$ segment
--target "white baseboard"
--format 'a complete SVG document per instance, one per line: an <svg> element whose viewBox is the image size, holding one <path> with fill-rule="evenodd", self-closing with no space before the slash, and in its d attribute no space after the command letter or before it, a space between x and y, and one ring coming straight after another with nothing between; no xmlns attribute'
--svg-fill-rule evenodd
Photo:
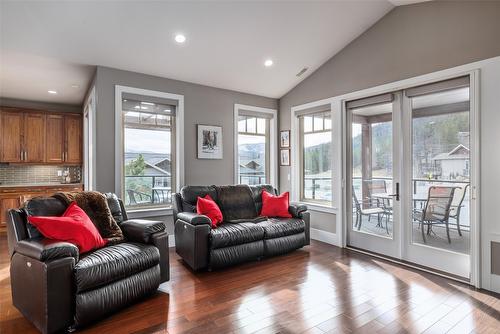
<svg viewBox="0 0 500 334"><path fill-rule="evenodd" d="M171 247L175 247L175 239L174 235L169 235L168 238L168 246Z"/></svg>
<svg viewBox="0 0 500 334"><path fill-rule="evenodd" d="M310 235L311 239L317 240L323 242L340 247L339 244L337 234L330 232L329 232L322 230L311 228L310 231Z"/></svg>

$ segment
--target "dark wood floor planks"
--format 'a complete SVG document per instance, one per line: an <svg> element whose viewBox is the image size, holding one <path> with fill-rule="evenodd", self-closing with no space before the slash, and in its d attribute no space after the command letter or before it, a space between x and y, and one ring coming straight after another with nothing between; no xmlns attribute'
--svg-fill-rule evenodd
<svg viewBox="0 0 500 334"><path fill-rule="evenodd" d="M171 254L171 281L161 286L162 292L78 332L81 333L218 333L433 333L500 333L500 296L484 291L478 291L466 285L437 276L404 267L378 259L318 242L314 242L310 246L287 255L242 265L219 271L194 273L187 269L172 249ZM0 236L0 334L36 333L35 329L12 305L10 293L9 262L5 236Z"/></svg>

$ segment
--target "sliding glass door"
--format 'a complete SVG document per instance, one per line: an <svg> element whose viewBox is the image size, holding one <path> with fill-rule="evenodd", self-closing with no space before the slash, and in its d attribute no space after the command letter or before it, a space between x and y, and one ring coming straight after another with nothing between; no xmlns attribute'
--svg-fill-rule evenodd
<svg viewBox="0 0 500 334"><path fill-rule="evenodd" d="M471 214L470 203L471 148L469 80L467 76L385 94L346 102L347 137L347 177L346 202L348 215L347 232L347 245L414 263L468 279L470 275Z"/></svg>

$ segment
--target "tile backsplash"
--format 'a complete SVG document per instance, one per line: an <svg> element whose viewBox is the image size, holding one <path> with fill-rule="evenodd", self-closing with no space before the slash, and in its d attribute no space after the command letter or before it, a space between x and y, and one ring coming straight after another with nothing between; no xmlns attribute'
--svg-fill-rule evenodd
<svg viewBox="0 0 500 334"><path fill-rule="evenodd" d="M65 172L63 171L68 170L70 174L72 182L80 182L81 178L81 167L77 166L67 167L69 166L60 166L46 165L42 166L36 165L16 165L0 164L0 184L5 185L27 184L59 183L64 183L64 176L58 176L58 171Z"/></svg>

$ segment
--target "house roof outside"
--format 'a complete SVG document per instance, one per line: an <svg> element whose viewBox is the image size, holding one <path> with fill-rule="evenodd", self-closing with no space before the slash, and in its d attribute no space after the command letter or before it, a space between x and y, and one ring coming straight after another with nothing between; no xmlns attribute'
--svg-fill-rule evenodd
<svg viewBox="0 0 500 334"><path fill-rule="evenodd" d="M432 160L467 160L470 158L469 155L469 148L468 148L462 144L458 144L454 149L449 152L445 153L441 153L432 158Z"/></svg>

